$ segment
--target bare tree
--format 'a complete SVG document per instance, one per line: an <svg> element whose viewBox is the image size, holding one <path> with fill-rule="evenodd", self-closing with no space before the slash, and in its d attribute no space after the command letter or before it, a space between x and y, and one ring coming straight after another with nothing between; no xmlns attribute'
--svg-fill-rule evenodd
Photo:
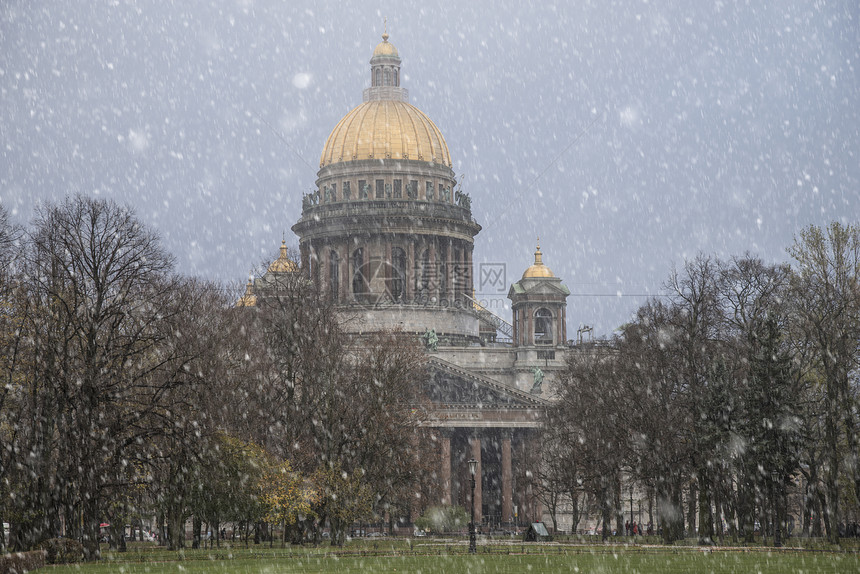
<svg viewBox="0 0 860 574"><path fill-rule="evenodd" d="M171 278L172 258L161 249L157 237L137 220L132 212L110 202L77 196L57 205L44 206L35 221L27 263L28 296L34 308L29 325L34 354L29 391L33 401L31 414L34 431L30 445L36 454L29 472L42 477L27 503L44 510L41 523L30 522L29 540L35 540L55 528L56 508L64 508L67 526L82 524L80 533L88 560L99 558L98 538L103 489L116 479L116 464L123 464L127 430L136 426L148 413L140 403L153 403L160 390L151 388L151 373L163 363L159 347L166 334L161 327L170 313L176 312L168 305L177 286Z"/></svg>
<svg viewBox="0 0 860 574"><path fill-rule="evenodd" d="M824 424L827 466L825 478L827 501L825 517L831 542L838 543L839 506L840 494L839 484L843 463L840 443L844 440L847 447L847 470L853 483L856 496L860 496L860 474L856 414L857 410L856 399L851 391L850 373L858 367L858 343L860 339L860 227L833 222L825 230L813 225L804 229L789 250L796 263L792 280L792 297L806 343L815 351L816 362L824 380Z"/></svg>
<svg viewBox="0 0 860 574"><path fill-rule="evenodd" d="M560 444L565 463L576 470L569 479L593 493L601 508L603 538L607 539L612 529L612 518L618 499L616 489L624 462L629 454L628 422L623 405L615 371L617 364L616 357L604 350L587 350L571 355L557 387L557 400L548 411L547 424L555 426L557 431L555 438Z"/></svg>
<svg viewBox="0 0 860 574"><path fill-rule="evenodd" d="M259 282L257 306L235 310L242 318L249 345L234 375L242 379L235 387L254 424L236 421L254 441L266 446L307 477L323 470L322 477L335 468L356 478L373 493L375 506L384 510L406 506L424 479L427 458L419 447L423 441L417 440L424 407L417 384L423 374L424 356L415 340L402 333L382 333L357 339L347 337L340 326L343 319L302 273L271 273ZM329 503L320 507L322 522L333 507ZM333 537L339 543L343 537Z"/></svg>
<svg viewBox="0 0 860 574"><path fill-rule="evenodd" d="M21 251L19 242L22 236L22 230L10 220L7 210L0 204L0 444L5 445L0 450L0 511L0 523L7 521L10 510L8 503L11 495L10 480L16 454L14 446L18 443L18 433L21 428L17 415L20 411L19 404L22 399L19 376L25 343L20 327L22 318L27 308L27 299L22 296L18 276L14 267L20 256ZM0 553L5 552L7 547L5 528L0 530Z"/></svg>

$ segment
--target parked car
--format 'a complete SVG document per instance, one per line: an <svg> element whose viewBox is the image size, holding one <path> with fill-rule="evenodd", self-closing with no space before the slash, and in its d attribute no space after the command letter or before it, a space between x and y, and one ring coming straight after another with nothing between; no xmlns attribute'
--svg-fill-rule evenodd
<svg viewBox="0 0 860 574"><path fill-rule="evenodd" d="M137 530L135 533L135 539L142 540L146 542L155 542L155 538L150 532Z"/></svg>

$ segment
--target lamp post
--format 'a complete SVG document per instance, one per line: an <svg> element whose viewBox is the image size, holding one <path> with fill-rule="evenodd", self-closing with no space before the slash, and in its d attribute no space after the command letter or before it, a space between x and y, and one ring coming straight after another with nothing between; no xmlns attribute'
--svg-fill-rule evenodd
<svg viewBox="0 0 860 574"><path fill-rule="evenodd" d="M771 474L773 489L773 514L774 536L774 547L782 547L781 536L780 521L778 509L779 499L779 495L777 487L780 478L778 471L774 470Z"/></svg>
<svg viewBox="0 0 860 574"><path fill-rule="evenodd" d="M471 479L471 519L469 527L470 542L469 543L469 554L476 554L476 536L475 513L475 491L476 481L475 477L477 466L477 460L471 458L468 462Z"/></svg>

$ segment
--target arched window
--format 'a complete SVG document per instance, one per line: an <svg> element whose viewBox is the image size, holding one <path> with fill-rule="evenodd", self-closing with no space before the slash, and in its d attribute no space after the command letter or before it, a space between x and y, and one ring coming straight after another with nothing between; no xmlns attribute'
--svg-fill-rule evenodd
<svg viewBox="0 0 860 574"><path fill-rule="evenodd" d="M364 274L364 266L363 249L359 248L353 252L352 257L353 274L352 279L352 286L353 294L363 294L367 292L367 283Z"/></svg>
<svg viewBox="0 0 860 574"><path fill-rule="evenodd" d="M337 301L339 297L339 292L340 278L339 274L340 266L340 260L337 252L331 249L329 257L329 275L330 291L332 300Z"/></svg>
<svg viewBox="0 0 860 574"><path fill-rule="evenodd" d="M382 82L381 81L381 69L377 68L375 72L375 77L374 86L380 86Z"/></svg>
<svg viewBox="0 0 860 574"><path fill-rule="evenodd" d="M384 85L386 86L390 86L391 84L391 72L389 69L385 69L384 72Z"/></svg>
<svg viewBox="0 0 860 574"><path fill-rule="evenodd" d="M553 344L553 332L552 325L553 315L547 308L540 308L535 311L534 332L535 344L542 345L549 345Z"/></svg>
<svg viewBox="0 0 860 574"><path fill-rule="evenodd" d="M405 251L401 248L395 246L392 250L391 288L391 296L394 301L401 301L405 293L405 286L407 259Z"/></svg>

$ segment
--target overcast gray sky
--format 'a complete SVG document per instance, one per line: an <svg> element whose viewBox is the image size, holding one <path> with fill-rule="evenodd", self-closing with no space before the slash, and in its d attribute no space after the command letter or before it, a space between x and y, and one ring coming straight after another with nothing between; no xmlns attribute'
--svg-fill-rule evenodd
<svg viewBox="0 0 860 574"><path fill-rule="evenodd" d="M383 17L402 59L403 87L444 133L464 191L471 193L474 217L485 227L475 240L475 263L505 263L509 284L529 265L539 235L545 262L571 288L568 311L571 339L580 324L594 325L597 334L608 334L629 318L647 294L658 294L672 266L700 252L726 257L750 251L768 261L783 261L796 232L807 224L857 223L860 216L860 6L857 1L695 2L544 2L529 6L519 0L452 2L409 2L237 1L163 2L151 1L5 1L0 8L0 200L21 223L27 223L37 202L79 192L113 198L134 207L141 218L159 231L183 273L242 283L256 263L276 257L282 234L295 246L290 228L300 216L301 195L313 188L324 141L339 119L360 102L362 89L369 85L369 58L383 31ZM478 289L484 299L505 299L490 289Z"/></svg>

